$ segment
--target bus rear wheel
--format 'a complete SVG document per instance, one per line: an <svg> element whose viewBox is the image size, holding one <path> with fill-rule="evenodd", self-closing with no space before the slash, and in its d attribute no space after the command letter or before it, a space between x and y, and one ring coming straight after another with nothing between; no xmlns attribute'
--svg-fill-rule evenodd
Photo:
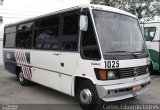
<svg viewBox="0 0 160 110"><path fill-rule="evenodd" d="M30 83L30 81L26 79L25 78L23 74L22 70L19 70L18 78L19 82L22 86L28 86Z"/></svg>
<svg viewBox="0 0 160 110"><path fill-rule="evenodd" d="M95 86L91 81L85 80L84 81L80 83L77 91L76 98L81 107L86 110L93 110L97 108L98 106L99 108L100 100L98 96Z"/></svg>

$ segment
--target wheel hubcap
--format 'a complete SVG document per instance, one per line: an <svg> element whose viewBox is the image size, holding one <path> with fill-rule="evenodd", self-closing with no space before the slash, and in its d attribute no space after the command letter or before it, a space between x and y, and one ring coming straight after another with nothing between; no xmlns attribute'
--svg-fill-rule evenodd
<svg viewBox="0 0 160 110"><path fill-rule="evenodd" d="M20 72L19 77L20 82L23 82L24 78L23 80L23 74L24 73Z"/></svg>
<svg viewBox="0 0 160 110"><path fill-rule="evenodd" d="M90 104L92 100L92 94L90 90L88 89L83 89L80 93L80 99L82 103L86 104Z"/></svg>

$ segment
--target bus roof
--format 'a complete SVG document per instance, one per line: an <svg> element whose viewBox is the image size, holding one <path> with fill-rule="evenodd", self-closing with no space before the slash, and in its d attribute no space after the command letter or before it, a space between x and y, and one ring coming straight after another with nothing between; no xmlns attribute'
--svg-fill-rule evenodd
<svg viewBox="0 0 160 110"><path fill-rule="evenodd" d="M156 23L160 23L160 21L144 21L146 22L141 22L141 24L151 24Z"/></svg>
<svg viewBox="0 0 160 110"><path fill-rule="evenodd" d="M91 7L93 9L97 9L107 11L114 12L126 15L136 18L138 18L136 16L125 11L121 10L120 9L109 6L99 5L95 5L91 4L87 7Z"/></svg>
<svg viewBox="0 0 160 110"><path fill-rule="evenodd" d="M53 12L38 16L30 18L28 18L24 20L18 22L7 24L4 26L7 27L14 25L17 25L19 23L28 22L26 21L36 20L36 19L45 17L56 14L69 11L72 10L82 8L87 8L101 10L113 12L122 14L126 15L136 18L138 18L134 15L119 9L113 7L101 5L86 4L82 4L84 5L79 5L74 7L68 8Z"/></svg>

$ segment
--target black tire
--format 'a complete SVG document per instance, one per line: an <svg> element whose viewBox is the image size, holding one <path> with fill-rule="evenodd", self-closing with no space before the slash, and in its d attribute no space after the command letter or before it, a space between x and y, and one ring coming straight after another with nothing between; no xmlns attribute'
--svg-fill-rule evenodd
<svg viewBox="0 0 160 110"><path fill-rule="evenodd" d="M98 94L96 90L95 86L92 82L88 80L85 80L79 84L76 94L76 98L81 107L86 110L93 110L99 108L100 103L101 105L100 101L101 102L98 96ZM88 92L88 96L87 94Z"/></svg>
<svg viewBox="0 0 160 110"><path fill-rule="evenodd" d="M154 74L155 72L153 69L153 63L151 63L149 67L150 74Z"/></svg>
<svg viewBox="0 0 160 110"><path fill-rule="evenodd" d="M30 81L24 78L23 74L21 69L20 68L18 75L17 74L19 82L22 86L26 86L30 85Z"/></svg>

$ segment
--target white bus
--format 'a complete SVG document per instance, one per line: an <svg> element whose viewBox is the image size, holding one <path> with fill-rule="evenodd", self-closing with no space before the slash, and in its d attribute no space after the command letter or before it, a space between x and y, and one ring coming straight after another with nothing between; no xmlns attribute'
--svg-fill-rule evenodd
<svg viewBox="0 0 160 110"><path fill-rule="evenodd" d="M114 8L105 6L93 5L82 5L48 14L5 26L4 43L4 56L5 68L12 73L17 75L21 85L28 85L30 81L32 81L56 90L71 96L75 96L82 108L87 109L94 108L102 100L107 102L125 99L138 96L146 90L150 82L148 66L150 62L149 56L143 39L138 20L135 16L121 10Z"/></svg>
<svg viewBox="0 0 160 110"><path fill-rule="evenodd" d="M160 71L160 65L159 67L160 63L160 20L159 22L157 21L147 21L149 22L145 22L141 24L141 25L143 29L145 41L150 54L151 60L152 61L151 66L151 70Z"/></svg>

